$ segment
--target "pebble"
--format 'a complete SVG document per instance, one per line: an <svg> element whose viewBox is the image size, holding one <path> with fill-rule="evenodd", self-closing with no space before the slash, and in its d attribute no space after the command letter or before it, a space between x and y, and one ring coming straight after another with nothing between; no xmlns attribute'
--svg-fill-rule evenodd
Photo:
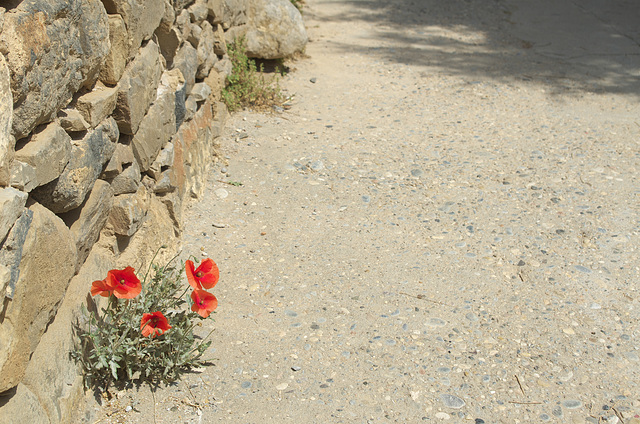
<svg viewBox="0 0 640 424"><path fill-rule="evenodd" d="M315 77L311 77L313 78L310 78L309 82L310 80L310 82L315 84L317 82L317 78Z"/></svg>
<svg viewBox="0 0 640 424"><path fill-rule="evenodd" d="M251 387L252 385L253 384L249 381L245 381L241 383L241 386L243 389L247 389Z"/></svg>
<svg viewBox="0 0 640 424"><path fill-rule="evenodd" d="M448 394L441 394L440 397L442 401L447 407L455 409L459 409L463 407L466 403L464 400L457 396Z"/></svg>
<svg viewBox="0 0 640 424"><path fill-rule="evenodd" d="M288 388L288 383L283 383L276 386L276 390L281 391L282 391Z"/></svg>
<svg viewBox="0 0 640 424"><path fill-rule="evenodd" d="M125 409L126 412L129 412L133 409L132 406L128 405Z"/></svg>
<svg viewBox="0 0 640 424"><path fill-rule="evenodd" d="M548 414L544 413L543 413L539 415L539 419L542 421L546 422L551 420L551 418Z"/></svg>
<svg viewBox="0 0 640 424"><path fill-rule="evenodd" d="M298 314L296 312L289 310L285 310L285 315L286 315L290 317L297 317Z"/></svg>
<svg viewBox="0 0 640 424"><path fill-rule="evenodd" d="M448 420L450 419L450 415L444 412L439 412L435 414L435 417L442 420Z"/></svg>
<svg viewBox="0 0 640 424"><path fill-rule="evenodd" d="M439 318L432 317L427 321L426 325L433 327L441 327L445 325L446 323L443 319Z"/></svg>
<svg viewBox="0 0 640 424"><path fill-rule="evenodd" d="M567 408L568 409L577 409L581 407L582 406L582 402L578 400L567 400L563 402L563 406Z"/></svg>
<svg viewBox="0 0 640 424"><path fill-rule="evenodd" d="M324 165L322 161L320 160L316 160L318 161L315 161L310 164L310 168L315 171L319 171L323 169L324 169Z"/></svg>
<svg viewBox="0 0 640 424"><path fill-rule="evenodd" d="M293 366L291 367L292 371L296 372L301 370L301 367L299 366Z"/></svg>
<svg viewBox="0 0 640 424"><path fill-rule="evenodd" d="M415 177L421 177L419 176L423 175L423 171L419 169L414 169L412 170L411 171L411 175Z"/></svg>
<svg viewBox="0 0 640 424"><path fill-rule="evenodd" d="M223 199L227 198L229 194L227 190L223 188L217 188L214 193L218 198Z"/></svg>
<svg viewBox="0 0 640 424"><path fill-rule="evenodd" d="M575 268L579 271L585 273L591 273L592 271L590 269L580 265L576 265Z"/></svg>

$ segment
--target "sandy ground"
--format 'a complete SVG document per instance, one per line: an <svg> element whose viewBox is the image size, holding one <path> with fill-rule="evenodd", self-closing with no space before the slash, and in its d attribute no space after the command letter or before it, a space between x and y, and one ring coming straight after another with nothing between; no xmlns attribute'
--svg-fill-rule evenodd
<svg viewBox="0 0 640 424"><path fill-rule="evenodd" d="M224 163L211 171L206 195L188 209L184 253L213 257L221 269L213 346L208 354L216 363L155 394L155 403L146 388L121 392L117 404L97 412L101 422L162 423L376 423L451 422L490 423L640 423L640 294L638 285L640 128L640 11L633 1L433 1L308 1L304 14L311 40L305 59L297 61L281 85L293 96L291 109L269 116L244 111L233 116L223 139Z"/></svg>

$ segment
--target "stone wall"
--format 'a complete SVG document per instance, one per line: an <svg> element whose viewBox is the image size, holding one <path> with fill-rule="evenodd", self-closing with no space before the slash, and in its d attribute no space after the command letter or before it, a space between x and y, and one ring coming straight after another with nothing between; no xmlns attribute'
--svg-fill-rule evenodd
<svg viewBox="0 0 640 424"><path fill-rule="evenodd" d="M179 246L184 201L202 194L206 169L216 161L216 139L221 133L227 112L219 93L231 68L224 39L238 27L249 29L245 1L235 0L13 0L0 11L0 231L0 423L83 422L86 396L77 367L68 357L73 345L71 329L93 280L102 279L109 269L128 266L143 269L160 245L168 245L167 254L173 255Z"/></svg>

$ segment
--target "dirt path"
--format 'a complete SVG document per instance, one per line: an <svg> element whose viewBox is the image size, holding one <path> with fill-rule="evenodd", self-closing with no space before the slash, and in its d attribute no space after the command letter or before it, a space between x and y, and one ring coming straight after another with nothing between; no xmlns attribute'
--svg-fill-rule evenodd
<svg viewBox="0 0 640 424"><path fill-rule="evenodd" d="M308 1L305 16L312 42L283 85L294 96L292 109L273 117L246 112L233 116L223 141L227 164L211 171L208 193L188 211L184 252L208 255L218 261L222 277L215 291L220 301L212 352L216 365L155 394L157 423L367 423L460 422L483 423L639 423L640 405L640 294L638 285L640 130L640 57L639 12L631 1L547 1L535 11L523 1ZM154 423L153 399L144 391L122 393L120 405L134 408L112 416L111 421Z"/></svg>

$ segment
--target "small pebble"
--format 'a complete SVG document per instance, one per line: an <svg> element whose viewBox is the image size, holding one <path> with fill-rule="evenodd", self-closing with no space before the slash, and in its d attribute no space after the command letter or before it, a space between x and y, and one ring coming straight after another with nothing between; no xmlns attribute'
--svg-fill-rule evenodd
<svg viewBox="0 0 640 424"><path fill-rule="evenodd" d="M317 78L315 77L311 78L310 78L309 82L310 80L310 82L315 84L317 82Z"/></svg>
<svg viewBox="0 0 640 424"><path fill-rule="evenodd" d="M577 409L581 407L582 406L582 402L578 400L567 400L563 402L563 406L567 408L568 409Z"/></svg>
<svg viewBox="0 0 640 424"><path fill-rule="evenodd" d="M435 414L435 417L442 420L448 420L450 419L450 415L444 412L439 412Z"/></svg>
<svg viewBox="0 0 640 424"><path fill-rule="evenodd" d="M281 391L286 390L288 386L288 383L283 383L276 386L276 390Z"/></svg>
<svg viewBox="0 0 640 424"><path fill-rule="evenodd" d="M457 396L448 394L441 394L440 397L442 401L447 407L455 409L459 409L465 406L466 402L462 399Z"/></svg>
<svg viewBox="0 0 640 424"><path fill-rule="evenodd" d="M223 188L217 188L214 193L217 197L221 199L224 199L229 196L227 195L229 194L228 191Z"/></svg>

